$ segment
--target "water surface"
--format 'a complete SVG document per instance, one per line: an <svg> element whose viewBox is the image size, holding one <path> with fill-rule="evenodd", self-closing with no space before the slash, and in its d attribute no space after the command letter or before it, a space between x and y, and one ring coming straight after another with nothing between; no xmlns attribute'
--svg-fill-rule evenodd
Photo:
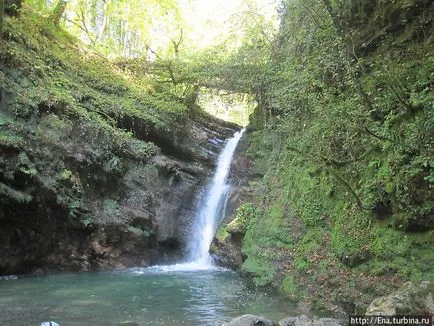
<svg viewBox="0 0 434 326"><path fill-rule="evenodd" d="M277 321L286 316L298 314L294 307L270 294L249 288L240 276L233 272L216 268L209 270L178 270L174 268L155 267L146 269L135 268L119 271L66 274L58 274L36 277L26 277L13 280L0 280L0 325L17 326L39 325L43 321L53 320L63 326L107 325L122 325L129 321L138 325L218 325L236 316L247 313L264 315Z"/></svg>

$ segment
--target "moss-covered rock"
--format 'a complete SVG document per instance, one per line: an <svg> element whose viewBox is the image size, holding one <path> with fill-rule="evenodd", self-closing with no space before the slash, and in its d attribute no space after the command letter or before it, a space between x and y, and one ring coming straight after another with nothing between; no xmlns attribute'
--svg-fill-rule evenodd
<svg viewBox="0 0 434 326"><path fill-rule="evenodd" d="M405 283L400 289L389 295L377 298L373 300L367 309L366 315L381 315L385 316L404 315L432 315L434 312L434 287L432 283L426 281L416 285L410 282Z"/></svg>

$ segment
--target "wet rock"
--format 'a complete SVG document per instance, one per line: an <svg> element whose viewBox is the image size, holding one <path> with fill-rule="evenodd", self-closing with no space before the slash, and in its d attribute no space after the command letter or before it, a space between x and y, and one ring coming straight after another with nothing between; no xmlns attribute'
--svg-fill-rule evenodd
<svg viewBox="0 0 434 326"><path fill-rule="evenodd" d="M307 325L308 322L310 322L310 320L307 316L303 315L295 317L290 317L280 320L278 324L280 326L298 326Z"/></svg>
<svg viewBox="0 0 434 326"><path fill-rule="evenodd" d="M246 232L246 227L244 223L240 223L238 219L238 218L234 220L227 225L226 230L227 232L236 237L239 236L244 236Z"/></svg>
<svg viewBox="0 0 434 326"><path fill-rule="evenodd" d="M313 320L311 324L313 326L341 326L342 324L340 321L332 318L321 318L317 320Z"/></svg>
<svg viewBox="0 0 434 326"><path fill-rule="evenodd" d="M366 315L413 315L434 314L434 284L424 280L420 285L416 285L411 282L406 283L397 291L389 295L377 298L373 300L367 309Z"/></svg>
<svg viewBox="0 0 434 326"><path fill-rule="evenodd" d="M243 262L243 256L241 251L242 243L246 230L244 224L240 223L237 218L227 225L226 230L228 234L224 239L215 238L210 248L210 252L214 259L224 266L229 267L233 269L239 269Z"/></svg>
<svg viewBox="0 0 434 326"><path fill-rule="evenodd" d="M276 326L276 325L273 321L269 320L262 316L253 315L249 314L247 314L233 319L228 323L223 324L222 326Z"/></svg>
<svg viewBox="0 0 434 326"><path fill-rule="evenodd" d="M246 151L249 145L246 142L247 137L243 137L239 143L233 159L229 178L229 182L232 186L231 190L229 194L225 213L225 217L221 224L221 228L225 228L225 230L229 235L223 239L214 238L213 242L210 248L210 252L214 259L222 265L236 270L240 269L245 258L242 253L241 249L246 227L241 223L237 223L236 216L236 211L242 202L249 202L253 200L258 186L256 171L252 160L246 156Z"/></svg>
<svg viewBox="0 0 434 326"><path fill-rule="evenodd" d="M241 251L241 246L238 242L234 240L232 235L230 235L223 240L220 240L215 238L211 245L210 250L211 255L217 262L223 266L229 267L233 269L239 269L243 262L243 257Z"/></svg>
<svg viewBox="0 0 434 326"><path fill-rule="evenodd" d="M278 324L280 326L339 326L343 324L339 321L339 320L331 318L310 319L306 315L302 315L300 316L294 317L290 317L280 320Z"/></svg>
<svg viewBox="0 0 434 326"><path fill-rule="evenodd" d="M57 323L52 321L47 321L49 322L43 322L39 325L42 326L61 326Z"/></svg>

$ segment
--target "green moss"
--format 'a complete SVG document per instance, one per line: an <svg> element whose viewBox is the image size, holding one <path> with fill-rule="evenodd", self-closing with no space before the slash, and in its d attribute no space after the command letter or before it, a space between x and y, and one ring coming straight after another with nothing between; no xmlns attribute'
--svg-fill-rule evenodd
<svg viewBox="0 0 434 326"><path fill-rule="evenodd" d="M5 131L0 131L0 146L5 147L19 148L23 145L24 141L22 137L11 132Z"/></svg>
<svg viewBox="0 0 434 326"><path fill-rule="evenodd" d="M310 254L319 251L321 246L321 243L325 230L318 228L312 228L307 230L307 231L300 240L295 247L296 257L296 262L299 261L301 266L305 266L307 261L306 262L306 257Z"/></svg>
<svg viewBox="0 0 434 326"><path fill-rule="evenodd" d="M221 242L222 242L230 236L226 229L227 225L228 224L221 223L223 224L220 224L216 232L215 237L215 238Z"/></svg>
<svg viewBox="0 0 434 326"><path fill-rule="evenodd" d="M382 225L373 226L371 237L372 241L369 249L372 254L372 259L359 267L359 271L368 272L377 275L385 275L396 274L400 276L417 282L423 280L432 280L434 276L432 260L434 256L431 249L434 244L433 231L420 234L411 234Z"/></svg>
<svg viewBox="0 0 434 326"><path fill-rule="evenodd" d="M169 130L170 125L176 126L176 121L186 118L187 110L180 100L169 93L156 93L153 80L138 77L120 69L102 57L98 56L60 29L45 24L37 14L25 10L19 19L9 20L4 29L8 40L0 53L0 60L7 69L1 72L7 92L15 95L10 101L8 111L19 117L33 116L37 113L54 113L45 123L53 125L67 120L62 116L89 118L108 131L117 125L122 117L129 116L142 121L138 128L142 129L149 125L162 130ZM131 141L130 150L135 157L146 158L153 154L155 150L152 145ZM64 125L60 125L59 135L63 134ZM54 128L51 129L52 135L47 135L54 138Z"/></svg>
<svg viewBox="0 0 434 326"><path fill-rule="evenodd" d="M295 280L293 276L288 275L283 278L282 283L281 290L284 295L288 297L296 297L296 296L298 292L298 288Z"/></svg>
<svg viewBox="0 0 434 326"><path fill-rule="evenodd" d="M29 203L33 198L32 196L28 194L21 191L16 190L8 186L1 182L0 183L0 195L4 196L10 200L17 203Z"/></svg>
<svg viewBox="0 0 434 326"><path fill-rule="evenodd" d="M375 257L381 258L385 260L390 260L397 256L403 256L407 253L409 249L411 244L411 240L409 239L409 235L389 227L380 226L376 226L373 231L371 235L373 240L372 241L369 248Z"/></svg>
<svg viewBox="0 0 434 326"><path fill-rule="evenodd" d="M251 275L255 285L260 286L265 286L270 285L274 278L275 274L275 269L273 265L268 261L259 256L260 257L255 257L254 255L250 255L244 262L241 269L242 271ZM259 250L254 250L258 253L259 253Z"/></svg>
<svg viewBox="0 0 434 326"><path fill-rule="evenodd" d="M369 216L363 212L359 211L354 211L354 209L347 210L338 215L331 233L332 237L332 247L333 251L342 262L349 266L356 266L369 259L370 229L370 225Z"/></svg>

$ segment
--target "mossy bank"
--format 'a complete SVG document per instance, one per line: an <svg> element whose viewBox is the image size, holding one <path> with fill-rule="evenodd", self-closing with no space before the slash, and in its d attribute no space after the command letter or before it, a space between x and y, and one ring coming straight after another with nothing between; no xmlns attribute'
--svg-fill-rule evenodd
<svg viewBox="0 0 434 326"><path fill-rule="evenodd" d="M259 286L273 285L289 298L307 303L314 308L343 313L363 313L373 297L389 293L406 281L434 280L434 135L433 82L434 60L432 30L433 6L429 0L392 2L368 1L341 3L319 2L285 1L280 29L273 51L272 59L258 83L256 94L258 105L233 166L233 177L240 186L233 192L233 207L239 206L219 231L212 250L223 262L235 264Z"/></svg>

